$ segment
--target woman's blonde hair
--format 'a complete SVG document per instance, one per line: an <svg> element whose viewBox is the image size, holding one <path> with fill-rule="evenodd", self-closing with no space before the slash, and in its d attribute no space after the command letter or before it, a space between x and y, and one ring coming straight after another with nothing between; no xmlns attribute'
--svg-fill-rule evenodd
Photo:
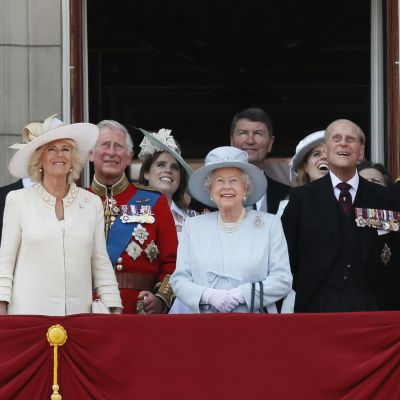
<svg viewBox="0 0 400 400"><path fill-rule="evenodd" d="M67 175L67 183L71 184L78 179L86 161L86 157L79 153L76 147L75 141L71 139L60 139L55 141L61 141L70 144L72 148L71 157L71 170ZM42 182L43 176L43 155L45 150L53 141L41 146L34 151L30 159L28 167L28 171L29 175L33 181L38 183Z"/></svg>

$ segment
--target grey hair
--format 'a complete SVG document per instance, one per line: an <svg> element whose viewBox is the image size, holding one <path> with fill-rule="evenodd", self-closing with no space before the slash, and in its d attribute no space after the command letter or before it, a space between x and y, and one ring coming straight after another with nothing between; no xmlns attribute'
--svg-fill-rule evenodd
<svg viewBox="0 0 400 400"><path fill-rule="evenodd" d="M133 150L134 144L130 135L126 127L122 124L117 121L113 120L102 120L96 125L99 129L107 127L111 129L118 130L119 130L125 133L126 139L126 148L129 152L133 152Z"/></svg>
<svg viewBox="0 0 400 400"><path fill-rule="evenodd" d="M252 182L248 174L240 170L243 181L247 189L246 192L247 195L251 194L252 190ZM208 174L204 180L203 185L203 186L209 194L210 193L210 189L212 178L213 180L213 175L216 170L213 170Z"/></svg>
<svg viewBox="0 0 400 400"><path fill-rule="evenodd" d="M353 122L353 121L345 119L338 119L329 124L325 131L324 139L325 143L330 137L332 133L333 126L337 123L344 123L351 124L355 129L355 131L362 145L365 145L366 141L366 137L360 126Z"/></svg>

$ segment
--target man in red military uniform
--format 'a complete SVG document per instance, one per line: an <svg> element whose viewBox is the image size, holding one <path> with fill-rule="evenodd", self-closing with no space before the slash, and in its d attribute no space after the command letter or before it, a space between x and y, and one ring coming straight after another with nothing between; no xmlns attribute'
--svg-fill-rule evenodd
<svg viewBox="0 0 400 400"><path fill-rule="evenodd" d="M173 298L173 294L168 282L170 276L175 268L177 244L177 237L174 221L165 195L145 187L136 186L129 182L124 172L131 162L133 157L133 144L129 134L125 127L116 121L106 120L98 124L100 131L99 137L89 159L94 163L94 176L89 190L100 196L103 201L107 247L110 258L114 266L124 309L124 313L159 313L168 312Z"/></svg>

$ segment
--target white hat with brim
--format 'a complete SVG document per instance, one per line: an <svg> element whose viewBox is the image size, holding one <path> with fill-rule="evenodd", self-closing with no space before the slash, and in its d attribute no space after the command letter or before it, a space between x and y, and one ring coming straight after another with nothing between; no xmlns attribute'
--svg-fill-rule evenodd
<svg viewBox="0 0 400 400"><path fill-rule="evenodd" d="M309 151L313 149L316 146L324 142L325 131L318 131L310 134L300 141L296 147L296 152L289 164L290 168L290 176L292 177L297 172L300 165Z"/></svg>
<svg viewBox="0 0 400 400"><path fill-rule="evenodd" d="M238 169L248 175L252 185L251 193L247 194L244 206L252 206L266 194L267 183L265 175L263 171L248 162L248 153L232 146L222 146L214 149L208 153L205 159L205 165L197 170L193 172L189 180L189 191L192 197L204 204L211 207L217 207L216 203L211 199L208 190L204 185L205 180L210 173L221 168L233 167Z"/></svg>
<svg viewBox="0 0 400 400"><path fill-rule="evenodd" d="M181 166L185 169L187 176L188 180L194 170L189 166L178 152L177 150L178 148L171 135L168 139L172 139L174 144L175 149L170 147L166 144L161 141L155 136L151 133L141 128L137 128L153 145L155 151L163 151L167 152L176 159ZM139 158L144 158L140 155L139 153Z"/></svg>
<svg viewBox="0 0 400 400"><path fill-rule="evenodd" d="M26 126L24 130L24 140L28 143L9 146L12 148L18 148L18 150L11 159L9 165L9 170L10 174L18 178L24 178L29 176L28 169L30 160L35 150L46 144L56 140L67 139L71 139L75 142L77 151L84 157L88 157L90 150L94 147L99 135L99 130L96 125L88 123L78 123L66 125L62 122L53 116L45 120L43 124L39 123L32 123Z"/></svg>

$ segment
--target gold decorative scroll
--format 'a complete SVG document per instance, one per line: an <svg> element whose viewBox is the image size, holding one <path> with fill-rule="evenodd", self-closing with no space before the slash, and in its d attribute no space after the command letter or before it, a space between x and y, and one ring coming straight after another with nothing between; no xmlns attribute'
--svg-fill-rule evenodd
<svg viewBox="0 0 400 400"><path fill-rule="evenodd" d="M67 338L67 331L61 325L57 324L50 327L47 332L47 339L50 345L53 346L53 356L54 360L53 369L53 386L52 384L53 393L51 396L51 400L61 400L62 398L61 394L59 394L58 375L58 346L62 346L66 342Z"/></svg>

